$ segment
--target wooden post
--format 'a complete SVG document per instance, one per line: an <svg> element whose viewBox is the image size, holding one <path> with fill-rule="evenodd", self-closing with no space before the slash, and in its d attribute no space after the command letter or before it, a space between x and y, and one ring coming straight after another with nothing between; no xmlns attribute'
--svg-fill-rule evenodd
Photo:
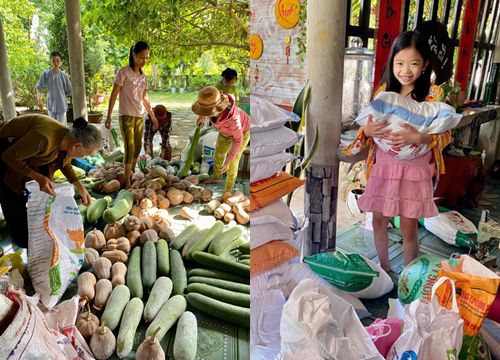
<svg viewBox="0 0 500 360"><path fill-rule="evenodd" d="M68 44L70 67L74 118L83 117L87 118L85 83L84 70L82 37L80 13L80 5L79 0L65 0L65 5L66 21Z"/></svg>
<svg viewBox="0 0 500 360"><path fill-rule="evenodd" d="M305 192L305 213L309 220L309 224L306 233L306 249L310 247L310 253L316 253L329 249L335 248L336 226L336 216L339 164L336 154L336 150L340 141L342 110L342 96L346 22L346 1L336 1L308 0L307 5L307 37L306 68L311 90L310 100L307 113L305 146L308 150L313 142L317 125L320 135L319 146L310 166L307 171L307 176Z"/></svg>
<svg viewBox="0 0 500 360"><path fill-rule="evenodd" d="M1 105L2 103L4 121L10 120L16 116L15 102L14 95L12 88L12 83L8 67L8 58L5 40L3 26L3 22L0 16L0 89Z"/></svg>

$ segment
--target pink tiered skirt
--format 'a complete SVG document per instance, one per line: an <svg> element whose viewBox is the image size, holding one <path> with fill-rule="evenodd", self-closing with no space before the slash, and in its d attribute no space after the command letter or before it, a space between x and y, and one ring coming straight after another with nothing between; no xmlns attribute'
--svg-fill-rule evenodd
<svg viewBox="0 0 500 360"><path fill-rule="evenodd" d="M437 208L432 198L433 194L432 177L435 167L431 151L420 157L412 160L400 160L378 149L376 159L364 193L358 200L358 207L364 212L381 212L385 217L402 216L416 219L432 217L438 214Z"/></svg>

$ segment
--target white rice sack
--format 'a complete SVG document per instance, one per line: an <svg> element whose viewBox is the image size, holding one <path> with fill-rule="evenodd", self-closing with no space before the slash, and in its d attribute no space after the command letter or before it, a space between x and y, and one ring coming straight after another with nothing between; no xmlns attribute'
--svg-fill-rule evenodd
<svg viewBox="0 0 500 360"><path fill-rule="evenodd" d="M255 210L250 213L252 219L259 217L264 217L269 215L274 216L278 218L289 227L293 229L294 225L293 214L291 210L283 201L284 200L279 199L269 205L259 209Z"/></svg>
<svg viewBox="0 0 500 360"><path fill-rule="evenodd" d="M420 222L426 229L448 244L460 247L469 248L475 244L477 237L478 230L472 222L456 211L452 211L443 208L439 208L440 213L436 217L421 219Z"/></svg>
<svg viewBox="0 0 500 360"><path fill-rule="evenodd" d="M57 304L69 284L77 275L83 263L85 250L84 243L84 231L82 219L77 205L74 198L74 188L72 184L56 185L55 190L56 196L52 196L39 190L39 184L31 180L27 185L27 189L31 194L27 205L29 243L28 252L28 271L35 290L40 296L40 300L46 308L51 308Z"/></svg>
<svg viewBox="0 0 500 360"><path fill-rule="evenodd" d="M295 237L293 231L284 223L278 218L271 215L261 217L252 217L250 221L251 225L250 230L250 248L254 249L271 241L278 240L291 240Z"/></svg>
<svg viewBox="0 0 500 360"><path fill-rule="evenodd" d="M334 286L358 298L367 299L372 299L380 297L388 293L393 289L394 285L390 277L380 266L361 254L353 253L349 253L339 250L332 252L327 252L316 254L312 256L304 258L304 262L308 264L311 269Z"/></svg>
<svg viewBox="0 0 500 360"><path fill-rule="evenodd" d="M455 109L451 106L442 102L419 102L392 92L380 92L370 105L363 110L354 121L364 127L368 121L368 116L372 114L374 122L388 121L389 125L385 129L391 130L396 132L403 129L402 124L409 124L415 128L419 133L434 134L439 134L452 129L457 126L462 117L462 115L456 113ZM405 145L401 147L391 146L386 139L374 138L375 142L380 149L387 153L395 155L399 159L413 159L421 156L431 150L426 144L415 144Z"/></svg>
<svg viewBox="0 0 500 360"><path fill-rule="evenodd" d="M296 158L293 154L284 152L273 155L259 158L252 158L250 164L250 182L253 183L265 179L269 178L274 175L279 171L283 169L284 166Z"/></svg>
<svg viewBox="0 0 500 360"><path fill-rule="evenodd" d="M301 139L302 135L300 135L296 132L286 127L282 126L278 128L256 133L251 133L250 147L251 153L251 159L261 157L263 157L279 153L296 144Z"/></svg>
<svg viewBox="0 0 500 360"><path fill-rule="evenodd" d="M251 110L250 115L251 132L260 132L280 127L289 121L295 121L292 115L270 101L251 94L250 99L250 106Z"/></svg>

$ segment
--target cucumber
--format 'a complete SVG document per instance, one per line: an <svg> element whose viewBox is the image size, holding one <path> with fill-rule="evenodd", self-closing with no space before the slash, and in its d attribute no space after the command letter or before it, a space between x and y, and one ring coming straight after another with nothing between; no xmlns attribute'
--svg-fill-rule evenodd
<svg viewBox="0 0 500 360"><path fill-rule="evenodd" d="M114 288L109 297L104 311L101 318L101 323L104 323L112 332L119 325L122 314L126 306L130 299L130 292L127 286L123 285L119 285Z"/></svg>
<svg viewBox="0 0 500 360"><path fill-rule="evenodd" d="M243 254L250 254L250 244L249 242L245 242L245 243L241 245L238 247L239 251Z"/></svg>
<svg viewBox="0 0 500 360"><path fill-rule="evenodd" d="M235 240L239 238L243 235L243 229L239 226L235 226L225 231L219 236L213 240L208 248L208 252L215 255L219 255L223 253L231 244Z"/></svg>
<svg viewBox="0 0 500 360"><path fill-rule="evenodd" d="M231 281L240 283L249 284L250 282L250 278L241 277L236 275L231 274L226 272L217 270L201 268L196 268L189 270L188 275L190 277L199 276Z"/></svg>
<svg viewBox="0 0 500 360"><path fill-rule="evenodd" d="M161 239L156 243L157 257L158 271L160 275L167 275L170 273L169 250L168 245L166 240L162 239Z"/></svg>
<svg viewBox="0 0 500 360"><path fill-rule="evenodd" d="M240 255L239 258L240 260L249 259L250 259L250 254L242 254L244 255Z"/></svg>
<svg viewBox="0 0 500 360"><path fill-rule="evenodd" d="M105 197L92 201L90 205L88 206L86 215L87 217L87 221L92 224L97 222L102 216L104 212L107 208L110 203L111 203L112 199L110 196L105 196Z"/></svg>
<svg viewBox="0 0 500 360"><path fill-rule="evenodd" d="M181 254L183 258L187 259L188 257L189 250L199 242L203 240L207 235L210 229L206 228L201 230L196 234L191 237L185 244L182 249L182 253Z"/></svg>
<svg viewBox="0 0 500 360"><path fill-rule="evenodd" d="M223 258L227 258L227 257L231 252L236 251L240 251L238 250L234 250L236 249L241 245L247 242L241 237L233 241L219 256Z"/></svg>
<svg viewBox="0 0 500 360"><path fill-rule="evenodd" d="M186 297L188 304L192 307L209 315L234 324L247 327L250 327L250 309L229 304L223 302L197 293L189 293Z"/></svg>
<svg viewBox="0 0 500 360"><path fill-rule="evenodd" d="M120 219L127 215L131 210L134 202L132 194L128 190L122 189L118 194L112 207L105 210L102 216L106 223L111 223Z"/></svg>
<svg viewBox="0 0 500 360"><path fill-rule="evenodd" d="M187 288L187 293L197 293L205 295L211 298L219 300L224 302L235 305L250 308L250 295L238 292L236 292L201 283L190 283Z"/></svg>
<svg viewBox="0 0 500 360"><path fill-rule="evenodd" d="M250 266L251 262L250 264L250 259L242 259L240 262L240 263Z"/></svg>
<svg viewBox="0 0 500 360"><path fill-rule="evenodd" d="M246 277L250 277L250 267L246 265L233 262L215 255L203 252L195 252L193 255L193 260L202 265L204 265L210 268L225 271Z"/></svg>
<svg viewBox="0 0 500 360"><path fill-rule="evenodd" d="M179 295L183 294L185 289L187 285L187 276L185 267L180 253L176 250L171 250L170 253L171 273L171 277L173 284L173 295Z"/></svg>
<svg viewBox="0 0 500 360"><path fill-rule="evenodd" d="M117 339L116 348L116 353L120 359L125 358L129 354L133 347L134 339L138 326L141 320L142 314L144 307L143 302L138 298L133 298L127 304L123 313L119 331Z"/></svg>
<svg viewBox="0 0 500 360"><path fill-rule="evenodd" d="M200 174L198 174L198 178L199 182L202 182L209 179L211 177L205 172L206 173L201 172L201 167L200 169Z"/></svg>
<svg viewBox="0 0 500 360"><path fill-rule="evenodd" d="M133 250L128 262L127 269L126 279L126 283L132 297L136 297L141 299L143 296L143 290L141 272L141 246L136 246Z"/></svg>
<svg viewBox="0 0 500 360"><path fill-rule="evenodd" d="M189 284L196 283L200 283L205 284L224 289L242 293L250 294L250 286L247 284L237 283L226 280L217 279L195 276L189 278L188 282Z"/></svg>
<svg viewBox="0 0 500 360"><path fill-rule="evenodd" d="M157 278L157 257L155 244L150 239L143 245L142 254L142 258L141 265L142 273L141 271L142 281L143 287L148 290L152 288Z"/></svg>
<svg viewBox="0 0 500 360"><path fill-rule="evenodd" d="M85 224L87 221L86 215L87 215L88 206L81 204L78 206L80 214L82 218L82 222ZM93 201L95 201L94 199Z"/></svg>
<svg viewBox="0 0 500 360"><path fill-rule="evenodd" d="M180 178L182 178L188 175L188 172L194 159L195 152L201 135L201 127L197 127L194 132L192 140L188 153L186 160L183 166L179 171Z"/></svg>
<svg viewBox="0 0 500 360"><path fill-rule="evenodd" d="M196 356L197 348L198 329L197 328L197 320L195 316L192 312L186 311L181 316L178 323L175 338L173 350L173 355L175 360L194 360Z"/></svg>
<svg viewBox="0 0 500 360"><path fill-rule="evenodd" d="M150 336L160 327L159 331L156 334L156 339L160 342L168 331L182 314L186 309L187 306L185 297L181 295L175 295L167 301L162 307L157 315L146 330L146 337Z"/></svg>
<svg viewBox="0 0 500 360"><path fill-rule="evenodd" d="M180 250L183 247L187 240L200 231L200 229L196 224L192 224L188 226L170 242L170 247L176 250Z"/></svg>
<svg viewBox="0 0 500 360"><path fill-rule="evenodd" d="M192 254L197 251L204 251L208 248L212 241L218 237L223 233L224 227L224 223L221 221L216 221L212 227L209 230L202 239L195 244L188 250L187 259L192 260Z"/></svg>
<svg viewBox="0 0 500 360"><path fill-rule="evenodd" d="M144 310L144 320L147 322L151 322L156 316L160 310L163 305L167 302L171 294L173 286L171 279L167 277L159 277L156 281L152 289L145 307Z"/></svg>

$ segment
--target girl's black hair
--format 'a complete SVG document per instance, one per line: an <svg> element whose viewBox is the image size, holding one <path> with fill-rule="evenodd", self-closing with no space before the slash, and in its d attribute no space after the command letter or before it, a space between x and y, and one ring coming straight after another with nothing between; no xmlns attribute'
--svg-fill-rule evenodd
<svg viewBox="0 0 500 360"><path fill-rule="evenodd" d="M415 82L414 90L412 92L412 97L418 101L424 101L428 94L431 84L430 79L431 75L430 56L430 50L427 41L416 31L408 31L400 34L393 43L391 49L388 61L381 82L386 84L386 91L388 91L400 93L401 85L394 75L393 68L394 58L396 54L405 49L413 47L419 52L423 59L427 64L422 73Z"/></svg>
<svg viewBox="0 0 500 360"><path fill-rule="evenodd" d="M238 75L236 70L230 68L226 68L222 73L221 76L227 81L231 81L232 79L236 79Z"/></svg>
<svg viewBox="0 0 500 360"><path fill-rule="evenodd" d="M148 44L144 41L138 41L130 48L129 59L129 66L133 69L135 65L133 55L133 54L138 55L141 51L150 49ZM139 69L139 70L142 75L142 69Z"/></svg>

